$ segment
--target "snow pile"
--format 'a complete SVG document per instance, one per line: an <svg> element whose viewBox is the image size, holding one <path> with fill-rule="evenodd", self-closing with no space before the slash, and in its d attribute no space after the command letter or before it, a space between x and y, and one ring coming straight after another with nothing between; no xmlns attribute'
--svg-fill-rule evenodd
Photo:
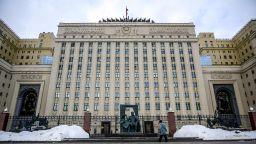
<svg viewBox="0 0 256 144"><path fill-rule="evenodd" d="M174 134L174 138L194 137L200 138L204 140L224 140L241 139L256 139L256 131L248 131L244 132L238 131L230 131L219 129L211 129L201 125L187 125L185 126L184 126L180 129Z"/></svg>
<svg viewBox="0 0 256 144"><path fill-rule="evenodd" d="M89 138L89 134L84 131L80 126L72 125L74 126L61 125L47 130L33 131L34 132L25 131L18 133L8 132L0 131L0 141L60 141L64 139L65 138Z"/></svg>

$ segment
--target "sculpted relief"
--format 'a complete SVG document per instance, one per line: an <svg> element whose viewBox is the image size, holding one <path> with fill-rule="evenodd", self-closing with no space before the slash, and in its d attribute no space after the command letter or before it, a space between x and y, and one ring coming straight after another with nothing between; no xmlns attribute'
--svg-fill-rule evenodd
<svg viewBox="0 0 256 144"><path fill-rule="evenodd" d="M216 73L212 73L211 76L212 79L232 79L232 75L227 73L221 74Z"/></svg>
<svg viewBox="0 0 256 144"><path fill-rule="evenodd" d="M156 27L143 27L135 26L123 25L125 26L115 27L73 27L67 27L63 29L63 34L97 34L116 35L144 35L163 34L189 34L189 28L187 28L181 27L183 28L177 27L164 27L160 26Z"/></svg>

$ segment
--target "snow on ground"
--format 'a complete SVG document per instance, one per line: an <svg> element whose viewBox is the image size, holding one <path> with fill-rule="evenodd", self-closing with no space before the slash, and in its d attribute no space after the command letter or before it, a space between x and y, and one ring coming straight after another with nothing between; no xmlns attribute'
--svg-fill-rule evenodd
<svg viewBox="0 0 256 144"><path fill-rule="evenodd" d="M89 134L84 131L80 126L72 125L74 126L61 125L60 126L54 127L50 129L46 130L34 131L33 132L25 131L19 133L9 132L0 131L0 141L60 141L64 139L65 138L89 138Z"/></svg>
<svg viewBox="0 0 256 144"><path fill-rule="evenodd" d="M194 137L196 137L200 138L204 140L222 140L247 139L256 139L256 131L230 131L219 129L211 129L201 125L187 125L182 127L174 134L174 138Z"/></svg>

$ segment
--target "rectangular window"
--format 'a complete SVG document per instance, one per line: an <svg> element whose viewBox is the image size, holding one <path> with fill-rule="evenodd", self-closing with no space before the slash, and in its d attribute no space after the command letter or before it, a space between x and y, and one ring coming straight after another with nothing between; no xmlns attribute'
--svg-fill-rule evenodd
<svg viewBox="0 0 256 144"><path fill-rule="evenodd" d="M73 111L78 111L78 103L74 103Z"/></svg>
<svg viewBox="0 0 256 144"><path fill-rule="evenodd" d="M66 88L70 88L70 82L66 82Z"/></svg>
<svg viewBox="0 0 256 144"><path fill-rule="evenodd" d="M91 95L87 92L85 92L85 98L89 98L90 96Z"/></svg>
<svg viewBox="0 0 256 144"><path fill-rule="evenodd" d="M192 76L192 78L196 78L196 73L195 72L191 72Z"/></svg>
<svg viewBox="0 0 256 144"><path fill-rule="evenodd" d="M53 107L53 111L57 111L58 109L58 104L56 103L54 103Z"/></svg>
<svg viewBox="0 0 256 144"><path fill-rule="evenodd" d="M80 89L80 82L76 82L76 89Z"/></svg>
<svg viewBox="0 0 256 144"><path fill-rule="evenodd" d="M196 110L200 111L201 109L200 102L196 102Z"/></svg>
<svg viewBox="0 0 256 144"><path fill-rule="evenodd" d="M60 88L60 82L57 82L56 84L56 88Z"/></svg>
<svg viewBox="0 0 256 144"><path fill-rule="evenodd" d="M178 102L176 102L176 109L177 111L180 110L180 103Z"/></svg>
<svg viewBox="0 0 256 144"><path fill-rule="evenodd" d="M105 103L104 106L104 111L109 111L109 103Z"/></svg>
<svg viewBox="0 0 256 144"><path fill-rule="evenodd" d="M117 111L119 110L119 103L115 103L114 106L114 110Z"/></svg>
<svg viewBox="0 0 256 144"><path fill-rule="evenodd" d="M75 92L75 98L79 98L80 96L80 92Z"/></svg>
<svg viewBox="0 0 256 144"><path fill-rule="evenodd" d="M150 103L145 103L145 110L150 110Z"/></svg>
<svg viewBox="0 0 256 144"><path fill-rule="evenodd" d="M130 93L129 92L125 92L125 97L130 97Z"/></svg>
<svg viewBox="0 0 256 144"><path fill-rule="evenodd" d="M94 111L98 111L99 107L99 104L98 103L94 103Z"/></svg>
<svg viewBox="0 0 256 144"><path fill-rule="evenodd" d="M84 111L88 111L89 109L89 103L84 103Z"/></svg>
<svg viewBox="0 0 256 144"><path fill-rule="evenodd" d="M145 97L149 97L149 92L145 92Z"/></svg>
<svg viewBox="0 0 256 144"><path fill-rule="evenodd" d="M186 102L186 110L191 110L190 103L191 102Z"/></svg>
<svg viewBox="0 0 256 144"><path fill-rule="evenodd" d="M135 92L135 97L140 97L140 92Z"/></svg>
<svg viewBox="0 0 256 144"><path fill-rule="evenodd" d="M156 110L160 110L160 103L158 102L154 104L156 105L155 106Z"/></svg>
<svg viewBox="0 0 256 144"><path fill-rule="evenodd" d="M65 98L69 98L70 96L70 92L66 92L65 94Z"/></svg>
<svg viewBox="0 0 256 144"><path fill-rule="evenodd" d="M170 106L170 102L166 102L165 104L166 108L166 110L169 110Z"/></svg>
<svg viewBox="0 0 256 144"><path fill-rule="evenodd" d="M64 103L63 111L68 111L68 103Z"/></svg>
<svg viewBox="0 0 256 144"><path fill-rule="evenodd" d="M55 93L55 98L58 98L60 95L60 93L58 92Z"/></svg>
<svg viewBox="0 0 256 144"><path fill-rule="evenodd" d="M182 42L178 42L178 46L181 47L182 47Z"/></svg>

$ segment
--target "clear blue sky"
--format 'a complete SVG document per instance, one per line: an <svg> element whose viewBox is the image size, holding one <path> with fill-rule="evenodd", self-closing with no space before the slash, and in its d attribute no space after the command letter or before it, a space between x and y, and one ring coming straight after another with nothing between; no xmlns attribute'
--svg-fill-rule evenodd
<svg viewBox="0 0 256 144"><path fill-rule="evenodd" d="M125 15L125 7L128 6L128 15L131 17L144 17L153 19L156 22L180 23L187 22L193 22L196 26L196 32L214 32L216 38L230 38L236 34L250 19L256 18L256 0L0 0L0 19L4 20L21 38L36 38L40 32L54 32L56 35L58 22L98 22L101 18L122 17Z"/></svg>

